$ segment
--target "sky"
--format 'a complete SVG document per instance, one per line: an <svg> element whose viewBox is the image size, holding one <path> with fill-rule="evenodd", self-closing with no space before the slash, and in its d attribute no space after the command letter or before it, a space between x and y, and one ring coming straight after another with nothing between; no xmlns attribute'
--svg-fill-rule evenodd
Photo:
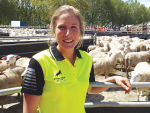
<svg viewBox="0 0 150 113"><path fill-rule="evenodd" d="M150 8L150 0L137 0L139 2L141 2L139 3L146 5L144 6L148 8L149 6ZM129 1L127 0L122 0L125 1Z"/></svg>

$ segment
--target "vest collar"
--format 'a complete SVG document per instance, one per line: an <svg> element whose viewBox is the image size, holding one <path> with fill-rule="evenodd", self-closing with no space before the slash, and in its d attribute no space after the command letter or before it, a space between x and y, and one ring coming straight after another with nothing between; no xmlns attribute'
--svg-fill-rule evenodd
<svg viewBox="0 0 150 113"><path fill-rule="evenodd" d="M56 47L57 46L53 44L53 46L52 44L49 48L49 51L51 55L55 60L60 61L65 59L62 55L58 50ZM78 58L82 58L82 57L78 49L75 49L76 54Z"/></svg>

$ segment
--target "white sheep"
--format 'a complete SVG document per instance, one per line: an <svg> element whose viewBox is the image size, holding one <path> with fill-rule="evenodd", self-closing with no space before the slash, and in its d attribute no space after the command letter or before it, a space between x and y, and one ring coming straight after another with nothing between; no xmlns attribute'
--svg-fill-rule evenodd
<svg viewBox="0 0 150 113"><path fill-rule="evenodd" d="M146 51L149 51L150 49L150 44L146 44Z"/></svg>
<svg viewBox="0 0 150 113"><path fill-rule="evenodd" d="M97 45L89 45L87 49L87 52L89 52L93 50L97 47L100 47Z"/></svg>
<svg viewBox="0 0 150 113"><path fill-rule="evenodd" d="M2 57L3 60L7 60L5 61L11 65L11 66L15 66L16 62L16 58L20 58L20 56L12 54L7 55L6 57Z"/></svg>
<svg viewBox="0 0 150 113"><path fill-rule="evenodd" d="M25 57L20 57L16 62L16 66L27 67L29 64L29 62L31 58Z"/></svg>
<svg viewBox="0 0 150 113"><path fill-rule="evenodd" d="M120 52L116 52L112 53L113 54L109 57L99 58L93 58L94 73L95 75L99 75L104 74L105 76L105 78L107 78L109 73L111 73L115 67L116 63L117 63L117 59L120 57L122 57Z"/></svg>
<svg viewBox="0 0 150 113"><path fill-rule="evenodd" d="M128 78L128 73L130 69L130 67L135 66L140 62L149 62L150 58L150 51L142 51L140 52L130 52L125 55L125 63L126 71L126 75Z"/></svg>
<svg viewBox="0 0 150 113"><path fill-rule="evenodd" d="M18 66L25 67L25 71L21 74L21 77L24 79L27 68L29 64L29 62L31 58L26 57L23 57L19 58L16 62L16 66Z"/></svg>
<svg viewBox="0 0 150 113"><path fill-rule="evenodd" d="M17 55L9 54L11 55L8 55L4 57L0 58L2 59L4 59L0 61L0 72L1 72L9 68L10 67L12 67L16 65L16 59L21 57Z"/></svg>
<svg viewBox="0 0 150 113"><path fill-rule="evenodd" d="M120 51L122 55L122 57L120 58L118 58L117 63L120 65L119 70L121 70L123 72L124 67L125 69L125 56L128 52L129 54L129 50L126 46L122 52L120 49Z"/></svg>
<svg viewBox="0 0 150 113"><path fill-rule="evenodd" d="M101 52L94 50L90 51L88 54L93 58L98 58L107 57L108 55L108 53L106 52Z"/></svg>
<svg viewBox="0 0 150 113"><path fill-rule="evenodd" d="M104 43L104 46L102 47L96 47L95 50L98 51L103 52L107 52L111 49L109 49L109 44L108 43Z"/></svg>
<svg viewBox="0 0 150 113"><path fill-rule="evenodd" d="M134 71L131 71L131 77L130 82L150 82L150 65L146 62L141 62L139 63L135 66ZM136 88L137 90L137 101L139 101L140 91L144 91L142 92L146 91L146 101L148 101L149 90L150 88L148 87L138 87Z"/></svg>
<svg viewBox="0 0 150 113"><path fill-rule="evenodd" d="M137 52L142 51L146 51L146 45L142 42L133 42L129 44L136 46L137 50Z"/></svg>
<svg viewBox="0 0 150 113"><path fill-rule="evenodd" d="M112 42L113 43L109 43L109 47L111 49L109 50L114 49L124 50L124 45L119 43L116 43L116 44Z"/></svg>
<svg viewBox="0 0 150 113"><path fill-rule="evenodd" d="M22 85L23 81L21 78L21 75L25 69L24 67L14 66L12 67L11 67L2 72L0 76L0 89L5 89L14 87L18 87ZM6 96L1 96L0 99L1 104L2 108L3 111L4 98L5 100ZM18 96L20 96L19 94Z"/></svg>
<svg viewBox="0 0 150 113"><path fill-rule="evenodd" d="M137 52L137 47L135 45L131 45L129 46L130 52Z"/></svg>

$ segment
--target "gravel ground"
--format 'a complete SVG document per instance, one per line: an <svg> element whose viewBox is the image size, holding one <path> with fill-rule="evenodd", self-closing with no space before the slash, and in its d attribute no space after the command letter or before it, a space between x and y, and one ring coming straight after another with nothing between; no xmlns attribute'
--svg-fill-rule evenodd
<svg viewBox="0 0 150 113"><path fill-rule="evenodd" d="M22 113L22 110L23 106L22 108L23 103L22 98L18 99L17 98L18 93L16 93L14 94L6 97L6 98L4 102L3 108L4 107L3 112L2 112L2 108L0 105L0 113L18 113Z"/></svg>
<svg viewBox="0 0 150 113"><path fill-rule="evenodd" d="M122 92L122 88L109 88L109 89L101 93L97 94L87 94L86 98L86 102L124 102L133 101L137 101L136 90L135 88L132 89L130 93L131 94L125 94L123 90ZM17 93L7 97L4 104L4 111L3 113L22 113L22 106L23 104L22 99L16 99L17 97ZM114 73L109 75L109 76L118 75L125 76L125 72L117 71L119 70L115 70L113 71ZM96 80L104 79L104 76L95 76ZM145 96L141 97L140 96L140 101L145 101ZM0 113L2 113L1 105L0 108ZM149 100L150 102L150 97Z"/></svg>

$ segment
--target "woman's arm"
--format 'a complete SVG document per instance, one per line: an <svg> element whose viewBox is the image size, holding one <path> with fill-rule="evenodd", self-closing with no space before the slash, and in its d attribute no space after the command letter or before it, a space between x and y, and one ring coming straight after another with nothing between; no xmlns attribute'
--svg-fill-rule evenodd
<svg viewBox="0 0 150 113"><path fill-rule="evenodd" d="M40 99L43 91L44 81L44 75L40 65L36 59L32 58L31 59L29 63L29 67L28 65L27 70L25 74L25 78L23 83L21 91L24 95L23 100L23 113L35 113L37 112L37 108L40 102Z"/></svg>
<svg viewBox="0 0 150 113"><path fill-rule="evenodd" d="M130 83L130 80L124 77L118 76L112 76L114 77L110 77L101 81L96 81L99 82L114 82L120 86L124 88L122 89L126 92L124 93L129 93L131 91L132 87ZM97 93L101 93L101 92L106 90L110 87L89 87L87 91L90 93L96 94Z"/></svg>
<svg viewBox="0 0 150 113"><path fill-rule="evenodd" d="M41 96L26 94L24 94L23 101L23 113L37 113L37 109L40 102L40 100Z"/></svg>

